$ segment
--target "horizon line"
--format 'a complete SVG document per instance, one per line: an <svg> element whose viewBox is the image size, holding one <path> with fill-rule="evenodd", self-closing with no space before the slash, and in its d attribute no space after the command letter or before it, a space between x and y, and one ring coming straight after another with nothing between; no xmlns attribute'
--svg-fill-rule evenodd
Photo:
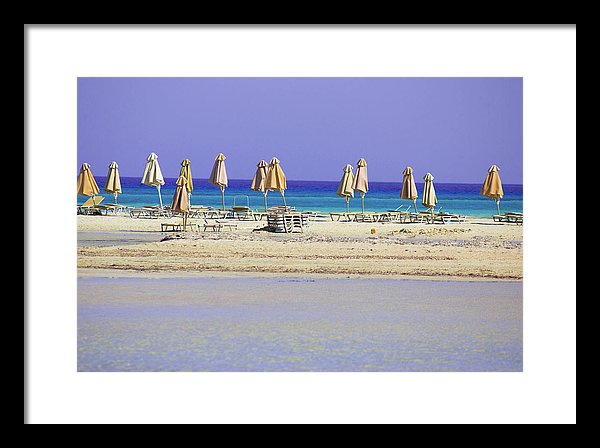
<svg viewBox="0 0 600 448"><path fill-rule="evenodd" d="M298 182L338 182L341 180L313 180L291 179L288 178L287 181ZM434 182L434 184L455 184L476 185L480 185L484 182L439 182ZM402 180L394 181L371 181L370 179L369 184L380 183L402 183ZM252 178L246 179L234 178L230 178L229 181L245 181L252 182ZM504 182L503 181L502 185L518 185L522 186L524 183ZM120 175L121 178L140 178L143 176L128 176ZM192 180L201 180L208 181L208 178L196 177L192 177ZM166 177L165 175L164 179L172 179L176 180L178 177ZM93 175L96 177L108 177L105 175ZM415 178L415 183L423 183L422 180L418 182Z"/></svg>

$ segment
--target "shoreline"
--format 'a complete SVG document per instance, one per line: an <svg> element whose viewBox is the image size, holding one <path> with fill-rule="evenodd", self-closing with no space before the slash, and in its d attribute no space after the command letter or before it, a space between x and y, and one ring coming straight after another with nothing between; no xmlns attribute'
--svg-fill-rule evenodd
<svg viewBox="0 0 600 448"><path fill-rule="evenodd" d="M147 270L92 268L77 268L77 278L104 278L108 279L123 278L152 279L214 279L219 278L226 279L249 278L266 279L270 278L279 279L286 278L301 279L370 280L378 280L438 282L492 283L523 283L522 277L517 279L485 277L432 276L400 275L393 276L387 275L364 275L356 274L350 275L331 273L291 273L227 271L204 271L200 272L188 271Z"/></svg>

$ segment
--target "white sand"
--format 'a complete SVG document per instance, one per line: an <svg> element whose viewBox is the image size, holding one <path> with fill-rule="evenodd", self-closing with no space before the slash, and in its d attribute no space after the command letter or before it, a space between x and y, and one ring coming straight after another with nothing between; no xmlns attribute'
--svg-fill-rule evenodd
<svg viewBox="0 0 600 448"><path fill-rule="evenodd" d="M474 219L464 223L435 224L365 223L349 223L326 220L313 222L306 233L280 234L253 230L265 226L265 221L231 221L238 224L238 230L233 232L210 232L160 233L160 223L165 222L177 222L181 218L163 219L135 219L123 216L77 216L77 226L81 243L78 248L78 266L82 275L109 270L123 273L130 272L150 274L158 273L209 276L221 275L300 276L368 277L377 278L421 278L467 280L522 280L522 226L495 223L490 219ZM161 242L164 236L172 239Z"/></svg>

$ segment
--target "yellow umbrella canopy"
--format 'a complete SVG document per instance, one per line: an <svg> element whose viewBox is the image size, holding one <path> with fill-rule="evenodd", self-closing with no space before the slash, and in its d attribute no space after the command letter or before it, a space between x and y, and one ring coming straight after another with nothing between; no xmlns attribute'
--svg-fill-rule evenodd
<svg viewBox="0 0 600 448"><path fill-rule="evenodd" d="M368 190L368 185L367 164L365 158L360 158L357 164L356 174L353 181L352 186L353 190L357 191L361 193L362 213L364 213L364 197Z"/></svg>
<svg viewBox="0 0 600 448"><path fill-rule="evenodd" d="M222 209L225 210L224 190L228 183L227 175L225 165L225 161L226 157L220 152L216 157L213 166L209 179L210 183L220 188L222 195Z"/></svg>
<svg viewBox="0 0 600 448"><path fill-rule="evenodd" d="M160 188L165 182L163 177L162 172L158 163L158 156L153 152L151 152L148 157L141 183L150 186L156 187L158 192L160 205L161 209L163 207L162 198Z"/></svg>
<svg viewBox="0 0 600 448"><path fill-rule="evenodd" d="M99 188L91 171L89 163L83 163L80 169L77 181L77 194L82 195L95 197L94 196L99 193Z"/></svg>
<svg viewBox="0 0 600 448"><path fill-rule="evenodd" d="M179 176L176 182L176 187L174 195L170 206L171 210L179 212L184 213L188 212L190 208L189 203L187 188L187 179L183 176Z"/></svg>
<svg viewBox="0 0 600 448"><path fill-rule="evenodd" d="M501 181L499 174L499 169L497 165L493 165L488 169L488 173L480 191L480 194L495 200L497 205L498 214L500 214L500 210L499 203L504 194Z"/></svg>
<svg viewBox="0 0 600 448"><path fill-rule="evenodd" d="M181 163L181 167L179 175L180 177L183 176L186 180L186 187L188 194L192 192L193 190L193 185L191 169L191 163L189 159L184 159Z"/></svg>
<svg viewBox="0 0 600 448"><path fill-rule="evenodd" d="M262 160L258 162L256 171L250 187L254 191L258 191L262 192L264 197L265 211L267 210L267 191L269 191L265 188L267 173L267 165L266 161Z"/></svg>
<svg viewBox="0 0 600 448"><path fill-rule="evenodd" d="M114 199L115 205L117 202L117 196L122 193L119 171L118 170L118 164L114 161L110 163L108 172L104 188L104 192L111 193L114 195Z"/></svg>
<svg viewBox="0 0 600 448"><path fill-rule="evenodd" d="M348 207L350 198L354 196L354 190L352 187L354 180L353 169L352 165L348 164L343 168L343 175L338 187L336 194L341 197L345 197L346 201L346 212L349 212Z"/></svg>
<svg viewBox="0 0 600 448"><path fill-rule="evenodd" d="M185 159L181 162L181 166L179 176L186 178L186 187L189 201L191 207L191 194L193 190L193 185L191 169L191 163L189 159Z"/></svg>
<svg viewBox="0 0 600 448"><path fill-rule="evenodd" d="M287 187L286 177L280 165L280 161L274 156L269 163L269 165L265 182L265 190L278 191L281 193L284 202L284 206L286 206L284 191Z"/></svg>
<svg viewBox="0 0 600 448"><path fill-rule="evenodd" d="M170 207L171 210L178 212L183 213L183 229L185 232L187 218L187 214L190 210L190 206L187 187L187 178L183 176L179 176L176 182L176 187L175 191Z"/></svg>
<svg viewBox="0 0 600 448"><path fill-rule="evenodd" d="M416 199L418 198L418 194L416 186L414 179L413 170L411 167L407 167L403 172L403 178L402 189L400 195L400 199L405 199L412 200L415 208L415 212L417 212Z"/></svg>
<svg viewBox="0 0 600 448"><path fill-rule="evenodd" d="M266 182L268 164L263 160L257 163L257 168L250 188L254 191L258 191L265 192L266 190L265 186Z"/></svg>
<svg viewBox="0 0 600 448"><path fill-rule="evenodd" d="M433 183L434 178L430 173L426 173L423 179L425 181L424 185L423 194L422 204L429 209L433 211L437 203L437 199L435 189Z"/></svg>

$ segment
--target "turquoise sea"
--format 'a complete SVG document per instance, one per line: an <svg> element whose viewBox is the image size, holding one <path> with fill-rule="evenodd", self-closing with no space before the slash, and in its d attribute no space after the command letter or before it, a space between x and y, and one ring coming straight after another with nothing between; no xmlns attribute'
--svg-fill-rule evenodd
<svg viewBox="0 0 600 448"><path fill-rule="evenodd" d="M285 194L287 205L295 207L299 210L307 210L324 212L345 211L345 200L336 195L338 181L302 181L288 180ZM475 217L489 217L497 212L495 201L478 194L482 184L434 183L438 199L438 205L443 211ZM396 208L401 205L408 206L413 202L400 199L401 182L369 182L369 191L365 197L365 211L383 211ZM133 207L148 205L158 205L159 201L156 188L142 185L139 177L121 177L123 194L119 195L118 202ZM254 209L264 209L263 194L250 190L251 180L230 179L225 194L226 207L237 205L247 205ZM194 188L191 201L193 205L221 207L221 191L209 183L207 179L194 179ZM501 212L523 212L522 185L503 184L505 195L501 202ZM175 178L166 178L161 191L164 206L170 204L175 190ZM277 192L268 192L268 206L283 205L282 196ZM102 191L106 177L97 176L96 179L106 202L113 202L113 196ZM350 202L350 211L361 211L361 196L357 194ZM423 188L423 183L417 183L417 188L420 194ZM86 197L78 195L78 203L85 201ZM418 199L417 204L418 209L425 210Z"/></svg>

